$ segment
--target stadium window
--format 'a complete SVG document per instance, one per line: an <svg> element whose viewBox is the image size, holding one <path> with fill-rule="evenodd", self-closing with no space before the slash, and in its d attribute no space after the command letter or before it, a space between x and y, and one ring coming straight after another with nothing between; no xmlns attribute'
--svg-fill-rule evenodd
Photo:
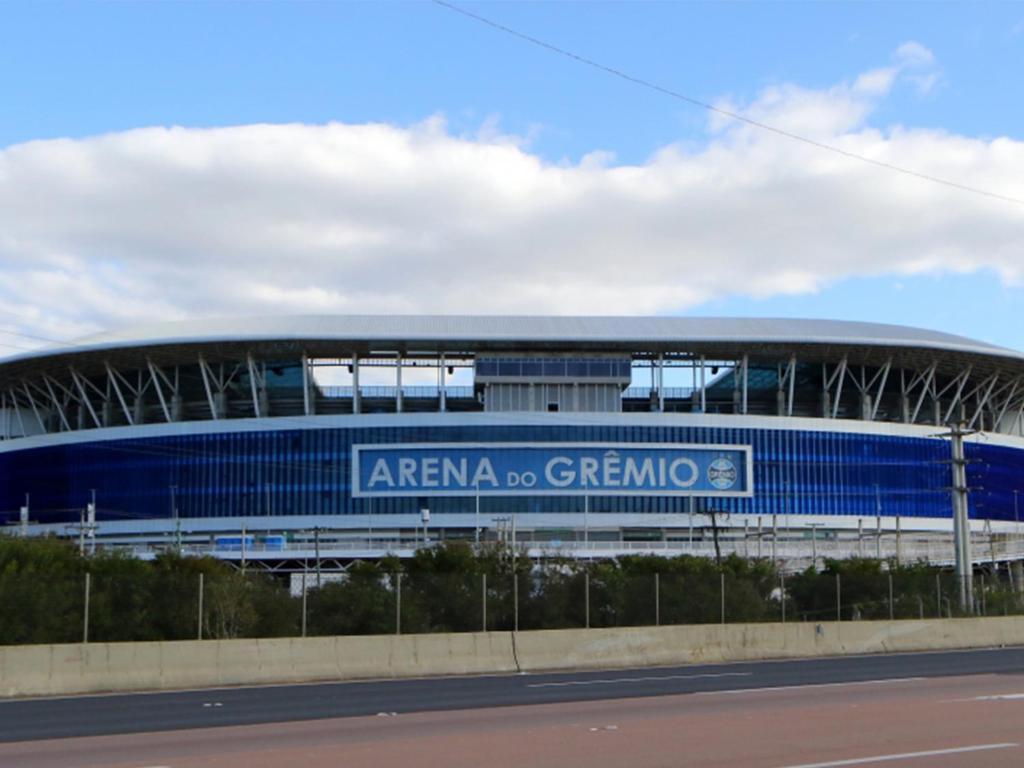
<svg viewBox="0 0 1024 768"><path fill-rule="evenodd" d="M544 362L544 377L564 377L566 373L566 364L564 360L548 360Z"/></svg>

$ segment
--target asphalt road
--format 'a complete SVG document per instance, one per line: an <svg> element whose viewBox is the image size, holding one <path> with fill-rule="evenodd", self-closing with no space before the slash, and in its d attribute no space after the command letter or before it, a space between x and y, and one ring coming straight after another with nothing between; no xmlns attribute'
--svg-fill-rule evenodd
<svg viewBox="0 0 1024 768"><path fill-rule="evenodd" d="M225 688L174 692L144 693L0 701L0 743L121 734L131 734L385 715L436 712L452 710L475 711L503 707L609 701L713 692L743 692L808 688L812 690L861 683L872 688L877 682L962 676L1006 676L1011 686L1024 687L1024 647L956 652L862 656L822 659L594 671L588 672L464 677Z"/></svg>

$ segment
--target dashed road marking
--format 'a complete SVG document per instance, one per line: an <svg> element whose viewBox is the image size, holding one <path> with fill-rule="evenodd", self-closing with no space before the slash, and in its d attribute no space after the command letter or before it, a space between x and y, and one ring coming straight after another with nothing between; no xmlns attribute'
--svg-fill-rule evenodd
<svg viewBox="0 0 1024 768"><path fill-rule="evenodd" d="M694 695L721 695L784 691L832 687L873 685L894 684L918 681L926 679L922 677L908 677L904 678L891 678L861 681L804 684L796 685L747 688L741 689L730 689L714 691L696 691Z"/></svg>
<svg viewBox="0 0 1024 768"><path fill-rule="evenodd" d="M562 681L528 684L524 687L533 688L562 687L596 685L605 685L629 683L659 681L705 679L709 678L742 677L752 676L753 672L727 672L725 673L713 673L697 674L630 677L583 680Z"/></svg>

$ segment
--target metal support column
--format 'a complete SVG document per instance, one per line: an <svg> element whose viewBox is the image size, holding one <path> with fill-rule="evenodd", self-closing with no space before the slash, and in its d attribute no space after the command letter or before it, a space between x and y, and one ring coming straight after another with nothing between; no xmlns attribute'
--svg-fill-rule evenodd
<svg viewBox="0 0 1024 768"><path fill-rule="evenodd" d="M359 386L359 357L353 352L352 359L352 414L360 414L361 408Z"/></svg>
<svg viewBox="0 0 1024 768"><path fill-rule="evenodd" d="M396 412L400 414L403 410L402 372L403 362L401 354L398 354L396 360Z"/></svg>
<svg viewBox="0 0 1024 768"><path fill-rule="evenodd" d="M442 353L439 358L439 409L442 413L446 411L446 366L445 355Z"/></svg>

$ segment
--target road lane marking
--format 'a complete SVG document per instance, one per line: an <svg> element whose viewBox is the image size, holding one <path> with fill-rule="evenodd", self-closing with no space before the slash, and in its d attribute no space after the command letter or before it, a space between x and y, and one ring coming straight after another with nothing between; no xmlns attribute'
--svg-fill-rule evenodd
<svg viewBox="0 0 1024 768"><path fill-rule="evenodd" d="M574 686L601 685L656 681L704 679L710 678L739 677L753 676L753 672L728 672L726 673L711 673L683 675L646 676L585 680L563 681L527 684L527 688L565 687Z"/></svg>
<svg viewBox="0 0 1024 768"><path fill-rule="evenodd" d="M904 678L891 678L861 681L837 682L805 684L782 686L761 687L738 689L729 689L713 691L698 691L693 695L718 695L785 691L815 688L846 686L893 684L918 681L928 679L923 677L906 677Z"/></svg>
<svg viewBox="0 0 1024 768"><path fill-rule="evenodd" d="M978 701L1013 700L1019 700L1024 699L1024 693L1017 693L1011 694L989 695L975 697L971 700Z"/></svg>
<svg viewBox="0 0 1024 768"><path fill-rule="evenodd" d="M817 763L785 766L784 768L838 768L842 766L854 766L875 763L915 759L924 757L939 756L1018 747L1018 743L995 743L954 748L875 756Z"/></svg>

